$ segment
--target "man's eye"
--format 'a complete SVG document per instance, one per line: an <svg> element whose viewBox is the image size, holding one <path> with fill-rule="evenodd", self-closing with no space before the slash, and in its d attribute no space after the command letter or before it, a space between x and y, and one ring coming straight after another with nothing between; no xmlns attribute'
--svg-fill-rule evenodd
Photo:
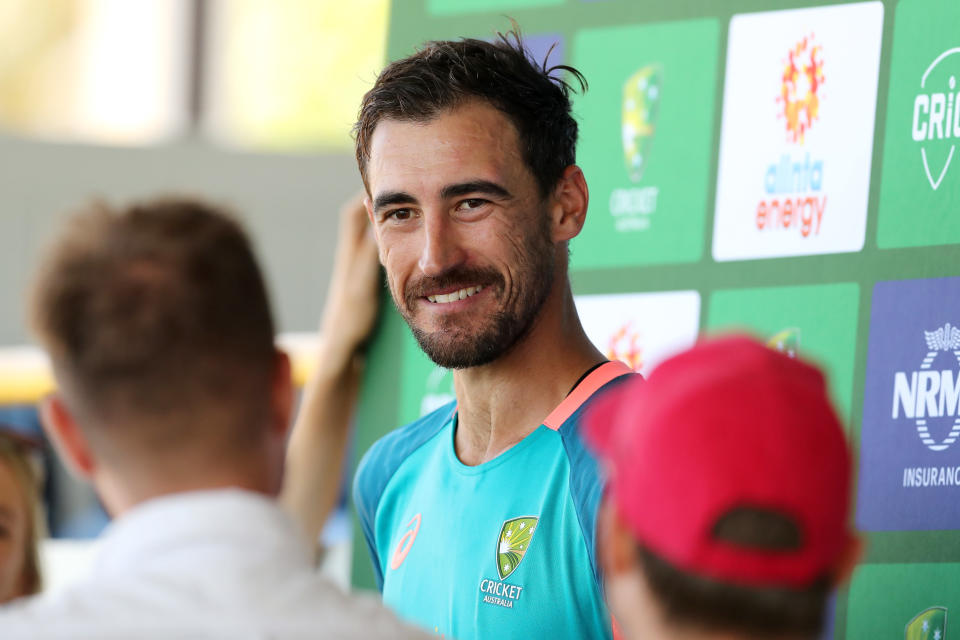
<svg viewBox="0 0 960 640"><path fill-rule="evenodd" d="M464 200L459 203L458 208L462 210L470 210L479 208L486 204L489 201L482 199L474 198Z"/></svg>
<svg viewBox="0 0 960 640"><path fill-rule="evenodd" d="M404 221L408 220L413 217L413 213L411 209L404 208L402 209L396 209L389 212L385 214L384 219L387 220L392 219L398 221Z"/></svg>

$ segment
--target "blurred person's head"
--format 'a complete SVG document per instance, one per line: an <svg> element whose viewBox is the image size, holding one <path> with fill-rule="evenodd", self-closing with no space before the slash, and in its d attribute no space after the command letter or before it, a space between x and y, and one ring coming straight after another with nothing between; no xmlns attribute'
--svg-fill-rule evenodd
<svg viewBox="0 0 960 640"><path fill-rule="evenodd" d="M35 283L32 304L32 326L51 357L58 389L41 406L44 423L67 466L92 480L109 511L116 513L150 497L186 490L233 486L273 494L279 490L285 434L292 402L289 360L274 348L274 327L265 286L248 239L239 224L218 208L194 199L163 199L118 209L97 203L73 217L44 260Z"/></svg>
<svg viewBox="0 0 960 640"><path fill-rule="evenodd" d="M822 374L813 367L744 337L710 340L664 362L644 381L626 383L602 399L589 418L589 436L608 465L610 480L601 515L599 553L605 573L607 595L613 614L628 638L694 638L807 639L819 636L832 589L850 575L859 553L859 542L848 526L851 458L842 427L831 405Z"/></svg>
<svg viewBox="0 0 960 640"><path fill-rule="evenodd" d="M37 594L42 585L39 561L38 546L39 531L41 527L39 503L39 479L31 455L36 444L16 434L11 427L0 425L0 603L4 603L19 597Z"/></svg>
<svg viewBox="0 0 960 640"><path fill-rule="evenodd" d="M494 361L528 336L545 309L573 306L567 285L568 241L582 230L589 196L582 172L575 164L577 124L571 114L570 85L555 74L567 72L584 87L582 75L567 67L535 64L514 31L492 43L474 39L428 42L416 54L388 65L364 98L356 128L356 156L368 196L367 204L393 299L424 351L439 365L450 368L477 367Z"/></svg>

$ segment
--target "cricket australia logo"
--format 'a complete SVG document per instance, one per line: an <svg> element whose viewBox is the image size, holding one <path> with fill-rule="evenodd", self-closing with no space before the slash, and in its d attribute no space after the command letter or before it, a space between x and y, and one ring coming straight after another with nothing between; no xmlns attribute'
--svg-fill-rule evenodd
<svg viewBox="0 0 960 640"><path fill-rule="evenodd" d="M505 521L500 533L496 557L498 573L502 581L514 572L524 557L530 545L538 521L537 517L521 517Z"/></svg>
<svg viewBox="0 0 960 640"><path fill-rule="evenodd" d="M960 329L947 322L944 326L933 331L924 331L927 351L918 371L909 372L897 371L894 376L892 418L898 419L902 410L904 417L915 420L918 436L924 445L933 451L944 451L960 437ZM930 430L932 419L944 418L954 418L949 432L939 443ZM934 369L934 364L940 355L953 356L941 371Z"/></svg>
<svg viewBox="0 0 960 640"><path fill-rule="evenodd" d="M538 517L526 516L510 519L504 522L501 528L496 549L496 564L499 580L483 578L479 586L482 602L506 608L512 609L519 600L525 586L505 582L506 579L514 573L529 549L538 524Z"/></svg>
<svg viewBox="0 0 960 640"><path fill-rule="evenodd" d="M652 64L639 69L628 78L623 87L621 138L626 174L631 182L640 184L649 161L651 145L656 132L664 70L660 64ZM610 194L609 206L616 230L622 232L644 231L651 226L650 216L656 211L659 188L655 186L638 186L614 189Z"/></svg>
<svg viewBox="0 0 960 640"><path fill-rule="evenodd" d="M920 613L911 620L905 627L905 640L946 640L946 628L947 608L940 606L929 608Z"/></svg>

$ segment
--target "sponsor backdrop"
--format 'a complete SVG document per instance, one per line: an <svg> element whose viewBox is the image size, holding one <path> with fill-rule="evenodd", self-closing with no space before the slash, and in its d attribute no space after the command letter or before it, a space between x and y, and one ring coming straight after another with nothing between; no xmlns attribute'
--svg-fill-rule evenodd
<svg viewBox="0 0 960 640"><path fill-rule="evenodd" d="M603 352L643 373L702 333L747 329L777 348L821 363L858 455L854 519L868 542L851 588L836 593L827 638L946 638L946 619L960 616L960 288L960 4L955 0L889 0L852 3L792 0L655 2L644 0L404 0L393 5L389 51L391 60L409 54L423 40L467 36L489 39L516 18L540 60L555 42L549 63L575 65L587 75L590 91L574 100L582 134L578 157L591 189L591 205L585 230L572 244L572 273L577 305L589 335ZM385 432L453 399L453 376L425 359L389 302L375 338L358 420L356 456ZM354 583L361 588L374 585L362 541L355 551Z"/></svg>

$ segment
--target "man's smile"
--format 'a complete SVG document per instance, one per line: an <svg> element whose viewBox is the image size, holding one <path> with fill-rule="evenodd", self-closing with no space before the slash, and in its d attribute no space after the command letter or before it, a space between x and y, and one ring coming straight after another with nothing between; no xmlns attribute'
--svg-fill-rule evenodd
<svg viewBox="0 0 960 640"><path fill-rule="evenodd" d="M468 298L480 292L484 287L477 285L457 289L443 293L436 293L425 296L429 302L437 304L447 304Z"/></svg>

